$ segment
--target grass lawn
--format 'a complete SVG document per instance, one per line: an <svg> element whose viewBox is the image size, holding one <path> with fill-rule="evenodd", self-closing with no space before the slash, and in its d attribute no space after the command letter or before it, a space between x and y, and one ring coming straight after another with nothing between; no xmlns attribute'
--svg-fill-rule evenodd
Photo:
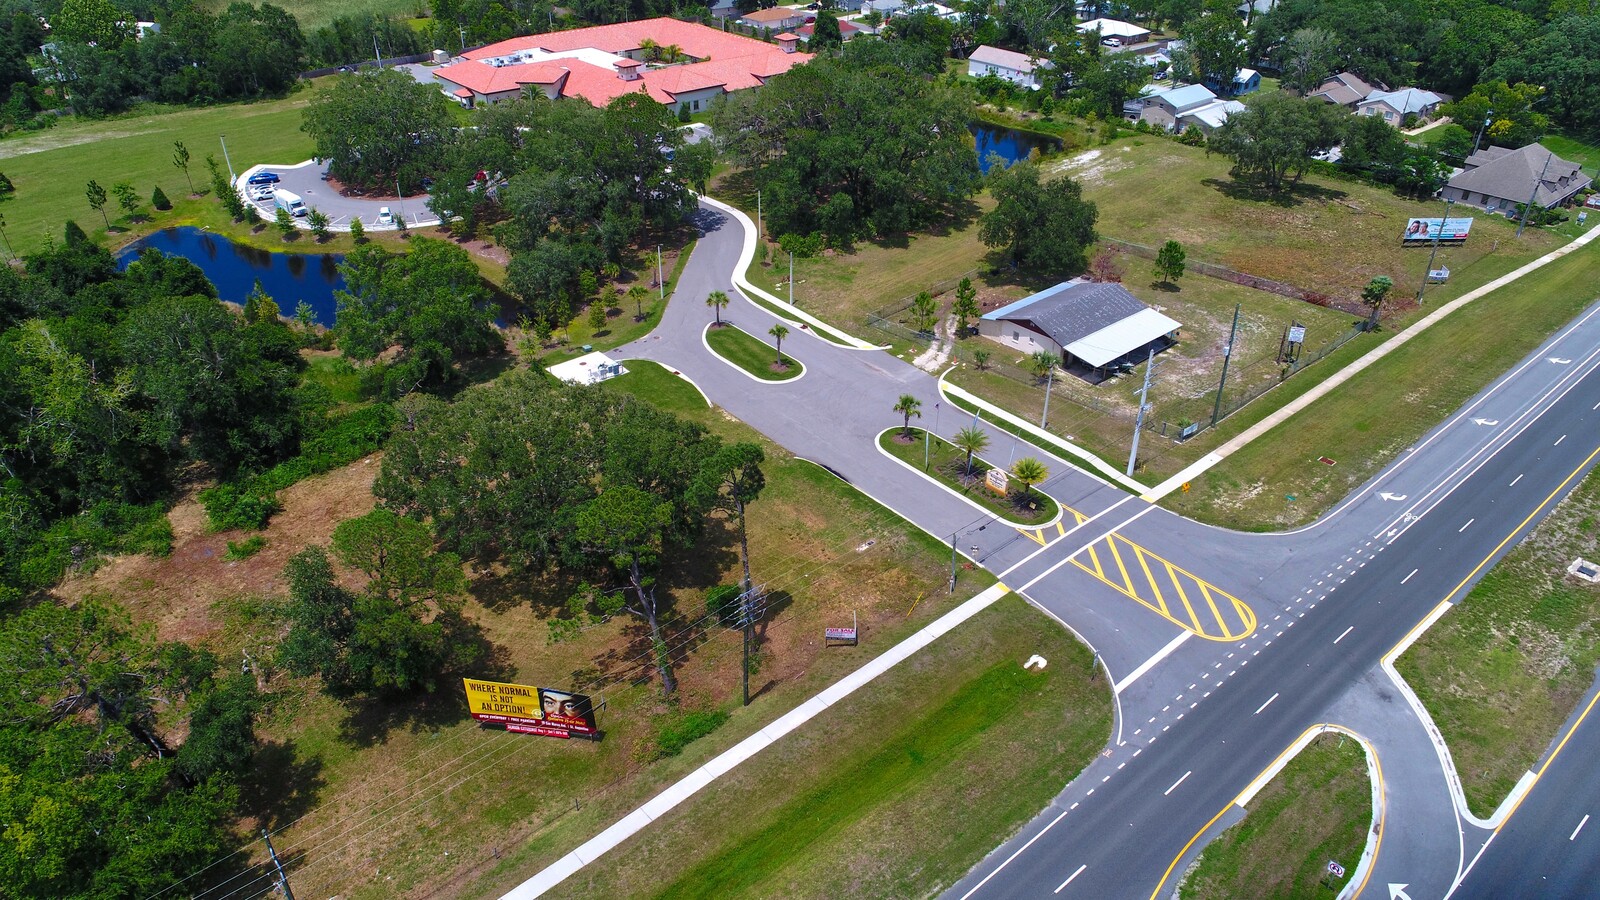
<svg viewBox="0 0 1600 900"><path fill-rule="evenodd" d="M1562 134L1549 134L1540 140L1540 144L1563 159L1577 163L1592 177L1600 168L1600 145Z"/></svg>
<svg viewBox="0 0 1600 900"><path fill-rule="evenodd" d="M586 630L570 642L551 644L545 620L573 589L562 580L475 569L465 612L495 649L495 662L509 680L582 688L598 700L605 741L555 741L480 729L465 718L458 689L447 683L433 696L403 703L340 705L322 696L313 682L273 672L266 688L275 698L257 729L264 744L242 789L249 827L271 826L279 852L295 862L295 887L304 894L353 898L469 895L486 871L500 881L518 880L579 843L713 754L749 734L994 581L982 570L961 571L954 596L945 592L950 550L823 470L765 442L767 487L749 513L752 568L771 596L770 615L759 630L759 668L752 707L737 705L740 634L701 620L706 588L736 580L739 562L731 527L717 519L694 549L674 552L659 580L674 612L670 631L681 685L676 703L664 703L650 676L648 638L626 616ZM236 659L242 649L263 660L279 638L283 563L310 543L326 544L336 523L370 510L378 459L370 458L282 491L283 510L263 532L265 547L247 560L225 561L227 534L211 534L198 504L186 498L172 510L176 546L169 558L123 557L63 586L67 599L98 591L115 598L164 638L184 638ZM706 405L694 388L649 363L637 362L604 389L634 392L701 422L727 440L763 440L747 426ZM732 719L677 757L656 760L657 735L688 710L727 710ZM820 629L850 621L854 613L863 632L861 646L822 651ZM337 385L335 366L319 364L312 378ZM1103 685L1093 715L1110 717ZM983 660L984 670L1003 659L1027 659L1009 652ZM986 628L963 629L976 640L991 641ZM226 864L210 871L220 880L234 874ZM1017 633L1047 631L1042 618Z"/></svg>
<svg viewBox="0 0 1600 900"><path fill-rule="evenodd" d="M551 896L688 898L773 896L829 898L930 896L959 877L1037 811L1092 758L1109 734L1111 716L1090 653L1013 594L833 708L809 725L757 756L558 888ZM1023 670L1020 664L1035 652L1050 660L1044 670Z"/></svg>
<svg viewBox="0 0 1600 900"><path fill-rule="evenodd" d="M1397 454L1511 366L1596 298L1600 283L1600 246L1590 245L1544 267L1513 286L1460 309L1287 422L1198 477L1190 493L1169 495L1163 503L1176 511L1213 524L1251 530L1287 528L1311 521L1393 459ZM1247 412L1206 435L1205 450L1229 438L1269 410L1247 406ZM1367 337L1354 341L1321 365L1329 372L1372 345ZM1302 376L1286 384L1300 392L1315 383ZM1324 455L1337 461L1333 467L1317 461ZM1285 392L1275 400L1286 403L1294 394Z"/></svg>
<svg viewBox="0 0 1600 900"><path fill-rule="evenodd" d="M1427 707L1451 749L1470 808L1481 817L1490 815L1526 771L1533 768L1593 681L1595 665L1600 661L1600 587L1567 575L1566 568L1576 557L1600 561L1600 528L1595 515L1600 506L1600 476L1590 475L1460 601L1398 660L1397 666Z"/></svg>
<svg viewBox="0 0 1600 900"><path fill-rule="evenodd" d="M757 378L769 381L782 381L797 377L805 371L801 364L787 355L778 356L773 348L759 339L728 323L724 323L721 327L710 326L705 336L707 342L715 353Z"/></svg>
<svg viewBox="0 0 1600 900"><path fill-rule="evenodd" d="M1242 820L1207 845L1198 863L1186 876L1179 895L1185 900L1231 900L1235 898L1335 898L1355 868L1363 851L1372 818L1371 786L1363 751L1357 741L1332 732L1315 738L1254 798ZM1333 879L1326 870L1329 860L1339 862L1347 872L1346 879Z"/></svg>
<svg viewBox="0 0 1600 900"><path fill-rule="evenodd" d="M879 436L879 445L893 456L936 479L940 483L1007 521L1027 525L1036 525L1051 521L1059 514L1059 506L1047 495L1030 489L1026 496L1016 491L1005 497L998 497L984 485L985 474L995 467L977 455L972 458L971 476L967 475L966 454L948 442L919 428L912 428L910 440L901 440L902 428L887 430ZM924 446L926 437L931 437L931 442ZM928 463L924 470L925 450Z"/></svg>
<svg viewBox="0 0 1600 900"><path fill-rule="evenodd" d="M371 13L380 16L419 17L428 15L429 5L425 0L285 0L279 5L295 16L304 32L308 34L317 28L330 23L335 18ZM203 4L214 13L221 12L228 4L228 0L208 0ZM386 57L390 54L389 48L382 48Z"/></svg>
<svg viewBox="0 0 1600 900"><path fill-rule="evenodd" d="M300 130L301 112L318 87L308 86L285 99L201 108L150 107L102 121L68 119L57 127L0 142L0 167L16 186L14 198L5 204L9 240L18 254L26 254L41 248L50 236L59 242L65 220L74 219L94 238L106 232L104 219L85 201L85 184L92 177L109 191L114 183L128 181L144 201L144 212L156 218L142 226L118 220L115 199L105 208L117 230L108 237L116 245L134 236L128 229L226 221L218 203L213 198L189 199L189 182L172 161L174 141L183 141L192 155L189 170L196 189L209 189L205 157L211 153L225 166L219 135L226 135L228 152L236 172L258 163L291 163L309 159L314 150L310 136ZM171 211L153 212L148 204L151 193L158 184L175 205ZM309 234L297 244L312 245ZM277 243L275 231L267 239Z"/></svg>

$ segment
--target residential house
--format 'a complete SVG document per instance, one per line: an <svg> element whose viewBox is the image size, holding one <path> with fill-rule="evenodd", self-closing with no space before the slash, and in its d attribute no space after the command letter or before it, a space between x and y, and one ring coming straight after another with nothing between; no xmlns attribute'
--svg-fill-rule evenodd
<svg viewBox="0 0 1600 900"><path fill-rule="evenodd" d="M857 36L868 32L864 28L858 25L853 20L841 19L838 22L842 41L847 42ZM801 28L797 29L795 33L809 44L814 34L815 24L809 24Z"/></svg>
<svg viewBox="0 0 1600 900"><path fill-rule="evenodd" d="M1230 96L1239 96L1257 91L1260 87L1260 75L1256 70L1247 68L1239 69L1225 90L1217 79L1207 79L1204 83L1208 88L1218 93L1225 93Z"/></svg>
<svg viewBox="0 0 1600 900"><path fill-rule="evenodd" d="M1031 89L1038 89L1040 85L1038 70L1051 67L1049 62L1026 54L982 44L968 57L968 75L974 78L993 75Z"/></svg>
<svg viewBox="0 0 1600 900"><path fill-rule="evenodd" d="M860 15L867 15L873 12L877 12L886 20L902 12L907 6L906 0L864 0L860 5Z"/></svg>
<svg viewBox="0 0 1600 900"><path fill-rule="evenodd" d="M1102 40L1115 40L1114 46L1132 45L1147 41L1152 33L1150 30L1134 24L1109 18L1097 18L1077 24L1077 30L1086 35L1092 32L1098 32Z"/></svg>
<svg viewBox="0 0 1600 900"><path fill-rule="evenodd" d="M1414 88L1403 88L1395 91L1374 90L1357 104L1356 110L1358 115L1379 116L1396 128L1402 127L1410 115L1420 119L1431 118L1445 98L1432 92Z"/></svg>
<svg viewBox="0 0 1600 900"><path fill-rule="evenodd" d="M1248 22L1252 22L1255 17L1269 12L1276 7L1278 0L1243 0L1235 7L1239 16Z"/></svg>
<svg viewBox="0 0 1600 900"><path fill-rule="evenodd" d="M674 110L703 111L719 95L756 87L812 57L797 50L798 36L781 36L777 46L695 23L659 18L514 38L465 53L459 62L430 71L446 95L469 107L538 92L548 98L581 97L597 107L629 92L642 92ZM649 41L659 48L676 47L677 59L658 59L659 54L645 51Z"/></svg>
<svg viewBox="0 0 1600 900"><path fill-rule="evenodd" d="M1344 72L1329 77L1315 90L1307 96L1342 106L1354 111L1360 102L1366 99L1376 88L1352 73Z"/></svg>
<svg viewBox="0 0 1600 900"><path fill-rule="evenodd" d="M1464 169L1449 180L1442 192L1443 198L1490 211L1512 211L1532 198L1534 205L1547 209L1574 202L1576 195L1591 186L1592 179L1583 174L1578 164L1560 158L1536 142L1515 150L1494 146L1477 151L1466 159Z"/></svg>
<svg viewBox="0 0 1600 900"><path fill-rule="evenodd" d="M1078 365L1100 374L1119 363L1141 361L1150 349L1162 350L1176 342L1181 324L1139 301L1119 283L1091 283L1080 278L1052 287L981 316L978 333L1005 346L1029 354L1043 350L1057 356L1068 369Z"/></svg>
<svg viewBox="0 0 1600 900"><path fill-rule="evenodd" d="M792 30L806 24L806 15L801 11L780 6L766 9L761 9L742 15L737 21L744 26L771 32Z"/></svg>

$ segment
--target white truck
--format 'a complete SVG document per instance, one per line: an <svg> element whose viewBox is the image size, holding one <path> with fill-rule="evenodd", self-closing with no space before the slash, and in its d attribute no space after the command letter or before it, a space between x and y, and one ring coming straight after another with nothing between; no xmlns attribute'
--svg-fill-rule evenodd
<svg viewBox="0 0 1600 900"><path fill-rule="evenodd" d="M284 210L296 217L303 217L308 215L309 211L297 194L284 189L276 189L273 193L274 205L279 209Z"/></svg>

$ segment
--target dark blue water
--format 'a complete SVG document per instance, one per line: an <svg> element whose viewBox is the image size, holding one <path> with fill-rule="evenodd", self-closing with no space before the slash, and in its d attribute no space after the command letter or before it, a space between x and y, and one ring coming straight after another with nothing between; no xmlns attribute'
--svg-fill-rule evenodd
<svg viewBox="0 0 1600 900"><path fill-rule="evenodd" d="M216 287L222 300L243 304L258 279L285 315L293 315L300 300L305 300L314 308L318 324L333 326L336 309L334 292L343 288L344 282L337 269L343 258L337 254L302 254L276 253L236 244L214 233L188 226L161 230L130 245L118 257L119 270L134 261L142 248L150 247L169 255L183 257L196 264Z"/></svg>
<svg viewBox="0 0 1600 900"><path fill-rule="evenodd" d="M982 171L986 174L990 168L990 154L997 154L1003 159L1006 166L1027 158L1033 149L1038 148L1043 154L1061 150L1061 143L1059 139L1041 136L984 123L973 123L969 127L976 141L976 150Z"/></svg>

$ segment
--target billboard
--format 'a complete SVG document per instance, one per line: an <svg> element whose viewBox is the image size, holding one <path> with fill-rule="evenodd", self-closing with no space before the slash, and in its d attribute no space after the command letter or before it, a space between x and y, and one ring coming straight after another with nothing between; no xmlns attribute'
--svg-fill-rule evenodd
<svg viewBox="0 0 1600 900"><path fill-rule="evenodd" d="M1403 241L1408 244L1430 242L1435 240L1461 242L1467 238L1473 219L1469 218L1410 218L1403 236Z"/></svg>
<svg viewBox="0 0 1600 900"><path fill-rule="evenodd" d="M584 695L548 688L463 678L471 717L479 721L502 724L510 731L565 738L575 736L589 737L598 735L591 700Z"/></svg>

